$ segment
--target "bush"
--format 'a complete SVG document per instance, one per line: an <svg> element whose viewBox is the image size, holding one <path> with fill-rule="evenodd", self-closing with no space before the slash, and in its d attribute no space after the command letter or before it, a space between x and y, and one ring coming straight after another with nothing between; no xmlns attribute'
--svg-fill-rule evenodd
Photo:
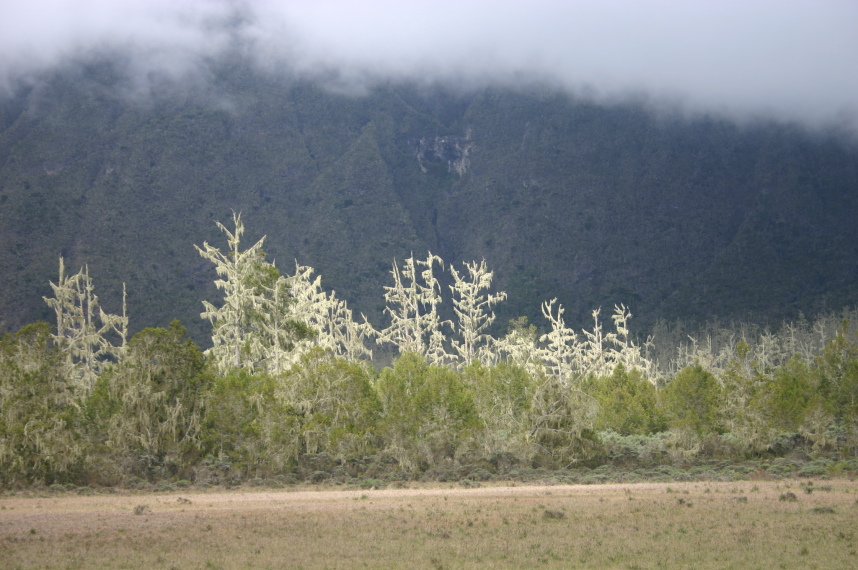
<svg viewBox="0 0 858 570"><path fill-rule="evenodd" d="M665 449L667 434L663 433L644 435L622 435L609 429L598 434L604 453L605 459L616 465L635 465L639 466L661 462L666 458Z"/></svg>
<svg viewBox="0 0 858 570"><path fill-rule="evenodd" d="M413 470L421 466L425 468L440 463L443 459L453 460L460 446L479 428L479 421L472 395L463 382L461 376L454 371L443 367L431 366L419 355L407 353L396 360L393 367L384 369L378 380L377 387L383 408L383 418L380 423L380 429L387 451L398 460L402 467Z"/></svg>
<svg viewBox="0 0 858 570"><path fill-rule="evenodd" d="M797 474L801 477L818 477L826 474L832 462L826 459L817 459L800 467Z"/></svg>
<svg viewBox="0 0 858 570"><path fill-rule="evenodd" d="M376 431L381 411L381 405L372 386L372 378L367 367L334 357L318 348L311 351L303 357L300 364L278 378L276 395L281 405L288 409L293 421L294 438L301 442L301 452L309 454L326 453L342 460L352 457L359 457L375 451L378 441Z"/></svg>
<svg viewBox="0 0 858 570"><path fill-rule="evenodd" d="M589 379L585 388L598 401L600 408L595 425L597 430L611 430L621 435L644 435L664 431L667 427L666 417L658 405L658 397L654 385L643 377L638 369L627 371L623 365L619 363L610 377Z"/></svg>
<svg viewBox="0 0 858 570"><path fill-rule="evenodd" d="M206 394L213 380L199 349L186 335L186 330L176 320L167 328L147 328L134 335L126 347L124 356L120 362L101 375L93 392L86 402L86 411L91 427L90 435L107 461L122 466L124 472L153 481L190 473L194 463L199 460L201 448L200 429Z"/></svg>
<svg viewBox="0 0 858 570"><path fill-rule="evenodd" d="M274 378L265 374L254 374L247 370L238 370L216 379L208 396L202 430L202 443L209 456L209 466L228 467L224 470L216 467L213 474L219 482L231 484L251 476L265 476L282 472L299 455L300 445L294 427L296 419L289 409L280 404L275 395L277 384Z"/></svg>
<svg viewBox="0 0 858 570"><path fill-rule="evenodd" d="M786 478L790 476L794 473L796 467L790 460L783 458L778 458L771 463L766 469L766 472L773 477L782 478Z"/></svg>
<svg viewBox="0 0 858 570"><path fill-rule="evenodd" d="M672 427L691 430L699 436L722 432L723 428L719 412L723 406L723 393L720 385L714 376L699 365L699 363L682 369L676 376L661 392L662 401Z"/></svg>
<svg viewBox="0 0 858 570"><path fill-rule="evenodd" d="M87 422L75 400L75 390L64 368L65 361L53 345L49 326L42 322L24 327L14 335L6 334L0 337L0 486L30 485L39 482L45 484L79 481L84 477L85 461L92 448L86 437Z"/></svg>

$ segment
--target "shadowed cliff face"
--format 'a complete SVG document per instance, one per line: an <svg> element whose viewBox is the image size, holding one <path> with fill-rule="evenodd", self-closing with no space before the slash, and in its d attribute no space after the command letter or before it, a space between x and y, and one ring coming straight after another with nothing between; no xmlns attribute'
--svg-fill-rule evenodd
<svg viewBox="0 0 858 570"><path fill-rule="evenodd" d="M143 102L115 96L116 70L105 63L54 75L0 102L0 319L8 330L50 315L43 300L62 254L69 269L87 263L104 307L116 311L126 281L132 329L162 325L179 317L203 343L209 326L199 319L202 299L217 300L214 270L192 247L205 241L225 247L213 220L228 221L232 210L243 211L249 244L267 234L265 250L283 272L291 272L295 261L317 268L325 285L380 325L390 261L429 250L454 263L485 258L495 273L495 287L509 292L509 300L497 309L501 329L508 318L526 314L538 323L540 301L558 296L571 324L584 324L593 308L621 303L632 307L638 331L659 318L775 319L858 302L858 151L848 143L775 123L740 127L719 120L654 117L636 105L600 106L546 90L485 89L468 93L398 84L380 86L361 96L335 94L306 82L260 78L238 65L221 69L212 89L162 94Z"/></svg>

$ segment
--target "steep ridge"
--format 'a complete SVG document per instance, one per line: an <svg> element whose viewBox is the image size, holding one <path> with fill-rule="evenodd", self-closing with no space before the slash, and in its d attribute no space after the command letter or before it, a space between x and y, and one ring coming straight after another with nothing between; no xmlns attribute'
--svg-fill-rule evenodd
<svg viewBox="0 0 858 570"><path fill-rule="evenodd" d="M585 325L592 309L622 302L632 307L639 330L658 319L750 318L769 321L858 302L858 151L853 143L833 135L808 134L793 126L762 123L740 126L710 117L687 118L653 114L639 104L599 105L542 87L463 92L441 86L382 84L362 94L333 93L306 81L262 78L240 67L225 67L213 87L164 92L142 100L123 96L115 69L102 63L59 72L0 102L0 318L7 330L50 315L42 300L61 254L71 268L87 263L105 308L117 310L123 282L127 282L133 330L178 318L204 343L208 325L199 319L202 299L216 300L213 269L196 254L192 244L224 245L213 220L228 221L231 210L243 211L249 244L267 234L266 250L282 270L291 271L295 260L316 268L326 285L377 324L382 323L382 290L391 261L430 250L453 263L485 258L509 300L498 309L500 325L521 314L537 320L541 300L559 297L572 324Z"/></svg>

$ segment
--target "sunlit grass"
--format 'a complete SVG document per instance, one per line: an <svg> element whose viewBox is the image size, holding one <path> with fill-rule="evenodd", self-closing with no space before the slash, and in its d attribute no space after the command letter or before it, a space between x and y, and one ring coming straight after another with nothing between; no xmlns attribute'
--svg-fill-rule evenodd
<svg viewBox="0 0 858 570"><path fill-rule="evenodd" d="M799 482L684 483L590 486L443 488L367 491L208 493L162 495L6 497L0 499L0 555L6 568L271 568L556 567L663 568L750 567L773 568L845 568L858 566L856 527L858 520L858 482L825 481L825 490L806 494ZM786 493L794 493L796 501L781 500Z"/></svg>

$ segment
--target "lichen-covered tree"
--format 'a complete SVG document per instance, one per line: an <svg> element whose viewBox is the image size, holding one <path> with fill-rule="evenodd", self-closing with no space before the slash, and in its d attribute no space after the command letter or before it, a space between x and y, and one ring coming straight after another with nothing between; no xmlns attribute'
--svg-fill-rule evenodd
<svg viewBox="0 0 858 570"><path fill-rule="evenodd" d="M519 365L503 361L493 366L485 366L478 360L462 371L465 383L471 388L482 428L476 435L478 450L485 458L501 454L512 454L523 460L528 460L533 454L527 441L530 429L530 409L536 387L540 384L542 377L529 374L525 368Z"/></svg>
<svg viewBox="0 0 858 570"><path fill-rule="evenodd" d="M204 309L200 316L212 323L212 347L205 352L213 358L219 370L223 373L231 368L254 367L258 362L250 355L259 351L262 340L256 332L266 301L254 285L260 278L259 274L268 267L263 249L264 237L247 250L241 251L241 238L245 230L239 213L233 213L234 231L230 232L222 223L216 222L217 227L227 236L229 251L225 254L205 241L202 248L194 245L201 256L215 264L216 271L220 279L215 280L215 286L224 293L223 304L218 307L207 301L203 301Z"/></svg>
<svg viewBox="0 0 858 570"><path fill-rule="evenodd" d="M489 353L494 357L492 361L488 361L484 364L491 365L504 361L522 367L533 376L537 375L542 370L541 351L538 345L539 336L535 325L528 323L527 317L522 316L510 321L507 334L492 342L494 350Z"/></svg>
<svg viewBox="0 0 858 570"><path fill-rule="evenodd" d="M529 431L527 435L527 442L536 448L537 454L549 460L556 466L564 466L588 458L597 447L597 440L594 428L599 407L597 401L579 387L580 382L561 382L557 376L547 375L541 377L533 395L528 417Z"/></svg>
<svg viewBox="0 0 858 570"><path fill-rule="evenodd" d="M604 333L599 320L600 309L592 311L594 325L592 331L582 330L583 340L572 330L566 327L562 317L564 310L561 304L555 307L556 299L543 303L542 310L552 329L540 337L539 356L550 372L564 383L592 374L603 377L610 376L618 364L622 364L626 369L639 369L650 382L658 383L660 375L656 364L641 352L641 348L630 338L628 324L631 314L624 305L615 306L615 313L612 317L616 332Z"/></svg>
<svg viewBox="0 0 858 570"><path fill-rule="evenodd" d="M630 311L623 305L615 305L615 311L612 317L616 331L610 339L614 346L609 352L610 356L609 364L615 366L621 363L625 369L630 371L636 369L640 371L645 378L657 386L661 378L657 363L650 359L649 355L644 353L638 345L630 337L628 322L632 316ZM642 347L648 349L652 344L651 336Z"/></svg>
<svg viewBox="0 0 858 570"><path fill-rule="evenodd" d="M491 308L507 297L505 291L492 294L485 293L491 286L493 273L487 269L485 259L478 264L474 262L464 264L467 271L466 276L461 276L451 264L450 269L454 282L450 287L453 295L453 305L457 319L454 328L460 339L453 339L452 344L462 366L469 366L481 352L493 339L484 332L496 320Z"/></svg>
<svg viewBox="0 0 858 570"><path fill-rule="evenodd" d="M768 396L767 386L771 381L771 377L760 370L758 364L750 358L750 345L742 338L736 345L734 357L728 361L724 369L717 374L723 388L723 415L725 428L735 439L740 449L759 453L769 446L778 432L767 416L766 403Z"/></svg>
<svg viewBox="0 0 858 570"><path fill-rule="evenodd" d="M293 310L294 318L312 328L316 333L314 337L297 344L292 360L295 364L316 345L333 354L353 362L372 358L372 351L365 345L378 334L362 314L363 322L359 323L354 320L352 311L344 300L337 299L335 292L327 293L321 288L321 276L313 277L313 268L296 264L295 274L289 278L289 283L295 303Z"/></svg>
<svg viewBox="0 0 858 570"><path fill-rule="evenodd" d="M124 350L128 320L126 313L125 288L123 284L123 315L108 314L100 307L87 266L71 277L65 274L64 259L59 257L59 278L57 283L50 282L55 296L51 298L44 297L45 302L55 311L57 322L57 331L53 341L65 358L66 371L72 379L79 396L84 397L91 392L99 375L107 364L121 357ZM111 334L118 337L119 345L114 345L109 338Z"/></svg>
<svg viewBox="0 0 858 570"><path fill-rule="evenodd" d="M387 342L394 344L401 354L411 352L424 356L430 364L439 365L447 363L450 359L444 347L445 337L441 328L452 324L447 321L441 321L436 308L441 303L440 284L434 276L433 267L436 262L443 267L443 260L429 252L427 260L415 260L413 255L404 261L402 271L394 260L391 272L394 282L393 286L385 286L384 298L387 304L384 312L390 316L391 325L379 332L378 343Z"/></svg>
<svg viewBox="0 0 858 570"><path fill-rule="evenodd" d="M840 444L854 453L858 448L858 332L850 329L849 321L845 318L832 338L827 341L821 353L814 359L813 385L818 398L806 415L802 431L814 440L815 444L818 448L834 445L840 439ZM840 434L839 438L830 436L832 432Z"/></svg>
<svg viewBox="0 0 858 570"><path fill-rule="evenodd" d="M285 371L296 362L302 352L299 348L302 344L309 343L318 336L317 330L304 321L296 311L295 287L292 280L279 274L272 265L269 269L269 280L259 285L264 294L264 302L258 314L258 323L259 335L263 340L257 344L259 367L275 375Z"/></svg>
<svg viewBox="0 0 858 570"><path fill-rule="evenodd" d="M557 305L556 312L554 307L557 299L542 303L543 316L548 320L551 326L551 330L540 337L541 346L539 353L540 359L544 364L548 373L556 378L561 385L569 384L580 378L582 372L590 372L583 367L584 359L579 341L575 332L567 327L562 316L565 310L562 305Z"/></svg>
<svg viewBox="0 0 858 570"><path fill-rule="evenodd" d="M280 275L272 263L267 262L262 248L265 236L247 250L241 250L241 238L245 231L240 214L232 213L235 230L231 232L220 222L216 224L226 236L230 250L225 254L207 243L197 249L201 256L213 263L220 278L215 281L216 287L224 292L223 304L219 307L207 301L203 301L204 309L200 316L212 323L212 347L205 352L215 361L219 372L224 373L233 368L246 368L280 372L290 363L288 355L296 342L311 335L311 331L292 316L293 299L289 289L289 281Z"/></svg>
<svg viewBox="0 0 858 570"><path fill-rule="evenodd" d="M579 354L582 359L581 368L589 373L604 375L610 374L613 368L610 358L612 355L606 350L606 344L612 344L617 336L613 333L603 334L601 325L599 321L600 309L596 309L591 312L594 320L594 326L592 331L583 330L584 339L581 344Z"/></svg>

